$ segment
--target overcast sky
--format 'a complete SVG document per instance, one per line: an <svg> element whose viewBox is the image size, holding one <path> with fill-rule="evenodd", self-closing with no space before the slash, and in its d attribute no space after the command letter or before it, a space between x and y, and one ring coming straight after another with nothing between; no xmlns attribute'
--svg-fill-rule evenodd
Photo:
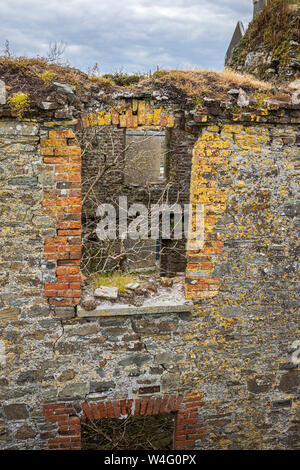
<svg viewBox="0 0 300 470"><path fill-rule="evenodd" d="M9 40L11 51L16 54L30 56L47 55L50 42L63 41L68 44L64 54L70 65L87 71L98 61L101 73L113 72L121 69L127 72L143 72L156 69L157 64L161 68L191 68L196 67L222 70L224 57L236 24L240 19L246 27L252 16L252 0L67 0L0 0L0 49L3 49L5 39Z"/></svg>

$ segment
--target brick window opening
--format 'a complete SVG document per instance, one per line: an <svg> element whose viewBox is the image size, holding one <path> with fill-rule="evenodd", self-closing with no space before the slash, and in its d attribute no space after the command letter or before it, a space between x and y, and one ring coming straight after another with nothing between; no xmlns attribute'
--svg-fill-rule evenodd
<svg viewBox="0 0 300 470"><path fill-rule="evenodd" d="M89 420L82 422L81 428L82 444L82 450L172 450L174 447L174 434L175 416L173 412L168 414L160 414L153 416L128 416L123 419L102 419L93 421Z"/></svg>

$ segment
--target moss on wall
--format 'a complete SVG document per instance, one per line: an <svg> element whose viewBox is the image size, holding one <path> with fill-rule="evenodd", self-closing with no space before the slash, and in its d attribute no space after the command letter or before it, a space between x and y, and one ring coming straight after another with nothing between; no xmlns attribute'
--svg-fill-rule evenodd
<svg viewBox="0 0 300 470"><path fill-rule="evenodd" d="M245 35L234 49L229 66L237 70L247 71L256 75L261 79L270 78L270 75L278 75L277 79L288 78L296 74L297 70L288 70L295 65L292 59L298 58L299 54L299 46L298 44L300 36L300 20L295 9L290 6L285 0L274 0L267 3L265 7L251 22Z"/></svg>

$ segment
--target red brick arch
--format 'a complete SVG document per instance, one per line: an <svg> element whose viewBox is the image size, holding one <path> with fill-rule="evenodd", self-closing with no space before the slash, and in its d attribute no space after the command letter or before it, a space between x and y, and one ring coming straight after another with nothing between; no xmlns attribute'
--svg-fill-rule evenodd
<svg viewBox="0 0 300 470"><path fill-rule="evenodd" d="M47 447L54 450L62 449L69 450L81 450L81 421L88 419L93 420L104 418L120 418L127 415L138 416L146 416L155 415L161 413L175 413L174 446L174 450L191 450L195 448L195 442L205 436L205 425L199 421L199 410L204 404L202 396L195 393L189 393L185 395L176 395L152 396L136 399L125 399L108 401L75 403L62 403L48 404L44 405L44 415L47 422L57 423L57 436L49 439Z"/></svg>

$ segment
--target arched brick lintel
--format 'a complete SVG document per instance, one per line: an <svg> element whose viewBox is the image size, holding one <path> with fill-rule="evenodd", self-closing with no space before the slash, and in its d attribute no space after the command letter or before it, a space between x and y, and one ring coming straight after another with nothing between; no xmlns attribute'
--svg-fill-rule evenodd
<svg viewBox="0 0 300 470"><path fill-rule="evenodd" d="M172 128L175 124L175 120L173 115L170 111L163 108L164 107L154 108L153 109L150 103L142 100L132 100L131 107L129 104L125 107L118 106L109 108L106 112L100 111L96 113L86 113L81 116L80 122L83 128L96 126L117 125L122 128L136 128L140 126L158 126L164 128Z"/></svg>
<svg viewBox="0 0 300 470"><path fill-rule="evenodd" d="M189 393L184 395L174 395L154 396L137 399L124 399L108 401L73 403L67 403L45 404L43 413L47 422L56 422L58 426L57 431L57 436L48 440L48 448L55 450L63 449L68 450L81 450L81 421L88 419L93 420L104 418L120 418L127 415L138 416L144 415L149 416L161 413L175 413L174 446L174 450L193 450L195 447L195 442L205 436L205 428L204 424L199 422L199 410L204 404L202 396L196 393Z"/></svg>

